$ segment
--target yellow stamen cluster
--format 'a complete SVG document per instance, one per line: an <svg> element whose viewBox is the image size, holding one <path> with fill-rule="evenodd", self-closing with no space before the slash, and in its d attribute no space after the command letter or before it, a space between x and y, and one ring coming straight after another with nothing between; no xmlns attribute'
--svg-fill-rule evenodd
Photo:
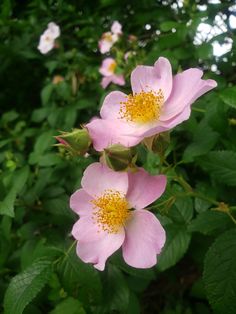
<svg viewBox="0 0 236 314"><path fill-rule="evenodd" d="M112 34L109 32L105 33L104 33L102 37L102 39L107 41L112 42L113 40Z"/></svg>
<svg viewBox="0 0 236 314"><path fill-rule="evenodd" d="M94 220L102 230L106 231L109 233L117 233L122 225L123 227L130 215L129 205L124 195L117 191L111 190L106 190L102 196L96 198L91 201L94 206L94 210L93 217Z"/></svg>
<svg viewBox="0 0 236 314"><path fill-rule="evenodd" d="M126 101L120 103L121 107L119 113L121 118L131 122L144 123L152 122L157 120L160 116L161 108L164 102L164 98L163 93L160 88L157 92L149 91L148 92L142 91L133 95L129 94Z"/></svg>
<svg viewBox="0 0 236 314"><path fill-rule="evenodd" d="M112 73L114 73L115 70L117 65L115 61L111 62L111 63L108 68L108 71Z"/></svg>

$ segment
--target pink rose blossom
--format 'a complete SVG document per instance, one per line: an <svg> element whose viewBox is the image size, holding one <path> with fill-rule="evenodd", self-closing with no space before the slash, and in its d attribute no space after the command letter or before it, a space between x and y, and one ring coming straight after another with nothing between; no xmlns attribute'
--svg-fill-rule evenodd
<svg viewBox="0 0 236 314"><path fill-rule="evenodd" d="M118 40L118 35L110 32L105 32L107 33L103 33L102 37L99 42L98 47L99 45L99 49L102 54L109 52L114 43Z"/></svg>
<svg viewBox="0 0 236 314"><path fill-rule="evenodd" d="M101 85L104 89L111 83L113 83L117 85L124 86L125 84L125 80L123 76L124 75L110 75L112 76L104 77L102 78Z"/></svg>
<svg viewBox="0 0 236 314"><path fill-rule="evenodd" d="M55 39L59 37L60 35L60 29L58 25L53 22L50 22L48 25L47 29L44 32L40 37L40 41L38 47L37 47L39 51L43 54L45 54L47 53L54 48L55 44Z"/></svg>
<svg viewBox="0 0 236 314"><path fill-rule="evenodd" d="M91 263L99 270L104 270L107 258L110 256L122 246L123 256L125 262L131 266L138 268L149 268L155 265L157 261L157 255L160 254L166 239L165 232L158 219L150 212L144 208L160 197L164 192L166 185L166 177L163 175L152 176L140 168L136 173L119 172L115 172L106 166L100 163L92 163L85 171L81 182L82 188L76 191L70 198L70 206L81 218L73 225L72 234L77 241L77 255L86 263Z"/></svg>
<svg viewBox="0 0 236 314"><path fill-rule="evenodd" d="M210 79L206 80L201 79L203 72L197 68L191 68L180 73L172 77L172 71L170 63L166 58L160 57L153 66L137 66L131 74L131 83L133 94L127 95L118 91L114 91L107 95L104 101L100 113L102 118L94 120L86 125L96 150L101 151L108 146L114 144L121 144L127 147L135 146L145 138L171 129L189 118L191 111L191 104L203 94L217 86L216 82Z"/></svg>
<svg viewBox="0 0 236 314"><path fill-rule="evenodd" d="M116 61L112 58L107 58L105 59L104 59L101 66L99 70L100 73L104 76L101 82L101 84L104 89L111 83L122 86L125 85L125 81L123 75L116 75L115 72L117 65Z"/></svg>
<svg viewBox="0 0 236 314"><path fill-rule="evenodd" d="M99 67L99 72L104 76L110 76L114 74L115 72L115 68L116 70L117 65L116 61L112 58L105 58L102 62L102 64L100 68Z"/></svg>
<svg viewBox="0 0 236 314"><path fill-rule="evenodd" d="M115 34L120 35L122 34L122 26L118 21L114 21L111 27L111 32Z"/></svg>

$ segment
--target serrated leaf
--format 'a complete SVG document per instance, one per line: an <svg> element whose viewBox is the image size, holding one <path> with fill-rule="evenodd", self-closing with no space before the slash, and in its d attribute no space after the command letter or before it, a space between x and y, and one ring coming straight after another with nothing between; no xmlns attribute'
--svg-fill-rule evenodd
<svg viewBox="0 0 236 314"><path fill-rule="evenodd" d="M191 236L187 231L185 227L184 226L171 224L172 225L168 225L165 227L167 234L167 240L158 262L157 267L160 271L163 271L175 265L184 255L188 248L190 242Z"/></svg>
<svg viewBox="0 0 236 314"><path fill-rule="evenodd" d="M233 87L229 87L223 90L220 94L220 98L228 105L234 108L236 108L236 88L235 86Z"/></svg>
<svg viewBox="0 0 236 314"><path fill-rule="evenodd" d="M192 220L187 229L191 232L199 232L206 235L209 235L217 233L218 234L221 232L226 230L234 225L230 218L224 213L219 212L215 211L206 211L201 213L193 220Z"/></svg>
<svg viewBox="0 0 236 314"><path fill-rule="evenodd" d="M31 266L21 273L15 276L11 281L7 289L4 299L4 304L5 314L21 314L26 306L31 302L45 285L49 279L52 272L51 262L46 260L42 260L34 262Z"/></svg>
<svg viewBox="0 0 236 314"><path fill-rule="evenodd" d="M92 300L99 301L101 297L102 286L98 271L97 271L90 265L83 263L77 256L75 252L75 248L67 252L63 260L59 263L58 267L58 271L61 277L61 279L64 289L69 292L74 294L76 290L79 292L81 297L80 300L86 303Z"/></svg>
<svg viewBox="0 0 236 314"><path fill-rule="evenodd" d="M208 172L210 172L217 181L223 184L225 184L231 186L236 186L236 153L232 151L214 151L207 154L207 155L203 157L199 160L199 164Z"/></svg>
<svg viewBox="0 0 236 314"><path fill-rule="evenodd" d="M168 212L168 216L174 221L178 223L187 223L192 219L193 213L193 203L191 198L190 197L186 197L184 198L179 198L175 201L174 206L172 206Z"/></svg>
<svg viewBox="0 0 236 314"><path fill-rule="evenodd" d="M204 267L203 279L205 284L206 293L210 303L213 309L216 314L235 314L236 302L236 273L235 269L236 261L236 230L235 228L226 232L219 237L215 241L208 251L205 258Z"/></svg>
<svg viewBox="0 0 236 314"><path fill-rule="evenodd" d="M71 297L68 298L57 305L55 309L50 312L50 314L68 314L66 313L75 314L86 314L85 310L84 309L79 301Z"/></svg>
<svg viewBox="0 0 236 314"><path fill-rule="evenodd" d="M193 161L195 157L206 154L208 152L213 148L216 143L218 139L219 135L218 133L213 131L206 123L207 122L203 121L198 125L198 127L194 134L193 141L185 150L183 156L183 160L187 162L189 162Z"/></svg>
<svg viewBox="0 0 236 314"><path fill-rule="evenodd" d="M120 270L116 267L110 264L108 267L107 274L104 287L105 287L105 294L104 292L105 298L103 308L108 310L107 314L108 313L112 313L113 311L117 311L120 313L126 313L129 305L129 301L130 293L129 288L125 279L125 278Z"/></svg>

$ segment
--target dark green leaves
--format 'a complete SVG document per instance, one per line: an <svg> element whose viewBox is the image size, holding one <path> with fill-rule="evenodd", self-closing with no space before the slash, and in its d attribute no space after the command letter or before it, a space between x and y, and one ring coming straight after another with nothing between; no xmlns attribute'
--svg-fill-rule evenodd
<svg viewBox="0 0 236 314"><path fill-rule="evenodd" d="M28 303L30 303L45 285L48 281L52 272L51 262L46 260L36 261L28 268L23 272L19 274L12 279L8 288L6 292L4 300L4 304L5 314L21 314Z"/></svg>
<svg viewBox="0 0 236 314"><path fill-rule="evenodd" d="M158 265L159 266L157 266L159 270L163 271L175 265L183 256L187 250L190 242L191 236L183 226L179 225L175 225L171 224L171 225L164 226L167 232L167 240L163 250L159 258Z"/></svg>
<svg viewBox="0 0 236 314"><path fill-rule="evenodd" d="M199 160L199 164L215 178L217 182L231 186L236 186L236 153L232 151L213 151L203 157Z"/></svg>
<svg viewBox="0 0 236 314"><path fill-rule="evenodd" d="M210 248L206 256L204 266L204 272L203 277L205 285L207 295L210 303L213 309L216 314L235 314L236 302L236 234L236 230L235 228L226 232L219 237Z"/></svg>
<svg viewBox="0 0 236 314"><path fill-rule="evenodd" d="M78 300L71 297L69 297L58 304L54 310L49 313L52 314L72 314L86 314L86 313L81 304Z"/></svg>
<svg viewBox="0 0 236 314"><path fill-rule="evenodd" d="M236 109L236 87L234 86L235 87L230 87L223 90L220 94L220 98L228 105Z"/></svg>
<svg viewBox="0 0 236 314"><path fill-rule="evenodd" d="M0 214L3 214L12 217L14 217L14 204L17 196L21 191L25 184L28 178L29 174L29 170L28 166L25 166L25 167L21 169L16 171L14 174L14 181L12 178L12 185L8 192L6 196L0 203Z"/></svg>

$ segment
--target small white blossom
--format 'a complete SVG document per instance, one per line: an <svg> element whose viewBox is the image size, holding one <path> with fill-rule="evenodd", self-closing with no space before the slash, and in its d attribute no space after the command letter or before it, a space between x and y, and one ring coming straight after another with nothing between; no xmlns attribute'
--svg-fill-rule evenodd
<svg viewBox="0 0 236 314"><path fill-rule="evenodd" d="M40 39L38 47L37 47L39 51L43 54L45 54L47 53L54 48L55 39L59 37L60 35L60 29L58 25L53 22L48 23L48 27L40 37Z"/></svg>
<svg viewBox="0 0 236 314"><path fill-rule="evenodd" d="M114 34L121 35L122 33L122 26L118 21L114 21L111 27L111 32Z"/></svg>

